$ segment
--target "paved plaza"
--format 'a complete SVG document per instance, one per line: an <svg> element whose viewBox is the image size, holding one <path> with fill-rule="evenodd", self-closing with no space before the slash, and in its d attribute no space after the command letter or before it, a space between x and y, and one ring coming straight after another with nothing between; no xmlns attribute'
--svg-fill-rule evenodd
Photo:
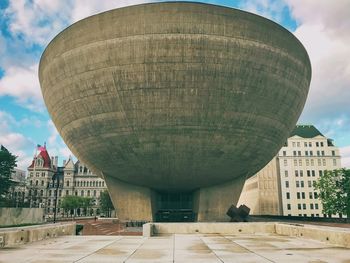
<svg viewBox="0 0 350 263"><path fill-rule="evenodd" d="M350 262L350 249L335 246L312 240L274 235L270 234L240 235L235 236L231 235L179 234L147 238L136 236L67 236L45 240L15 247L0 249L0 262L100 262L192 262L233 262L237 263L260 262L292 262L299 263L306 262L310 263L339 262L343 263Z"/></svg>

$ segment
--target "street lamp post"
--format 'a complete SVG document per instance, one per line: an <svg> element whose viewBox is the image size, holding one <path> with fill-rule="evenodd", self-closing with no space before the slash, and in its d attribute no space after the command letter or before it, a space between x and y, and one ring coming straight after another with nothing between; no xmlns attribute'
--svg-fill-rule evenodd
<svg viewBox="0 0 350 263"><path fill-rule="evenodd" d="M55 190L56 188L55 196L54 211L54 221L52 222L56 223L56 219L57 207L58 196L59 180L59 175L56 173L53 177L53 183L55 187L56 185ZM56 180L56 184L55 186L55 182Z"/></svg>

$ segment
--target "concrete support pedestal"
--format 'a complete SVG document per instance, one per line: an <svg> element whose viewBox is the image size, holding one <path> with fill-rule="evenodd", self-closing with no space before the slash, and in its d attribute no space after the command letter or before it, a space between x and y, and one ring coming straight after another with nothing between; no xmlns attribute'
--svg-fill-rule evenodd
<svg viewBox="0 0 350 263"><path fill-rule="evenodd" d="M121 220L130 220L149 221L153 221L152 205L154 208L155 206L152 202L154 195L153 191L149 188L137 186L125 183L121 181L110 176L105 176L105 178L110 195L117 214L117 217Z"/></svg>
<svg viewBox="0 0 350 263"><path fill-rule="evenodd" d="M211 222L215 221L222 222L229 221L230 218L226 215L227 210L232 204L236 205L239 199L242 190L244 185L245 179L241 177L227 183L210 187L198 189L194 194L194 212L197 213L197 222Z"/></svg>

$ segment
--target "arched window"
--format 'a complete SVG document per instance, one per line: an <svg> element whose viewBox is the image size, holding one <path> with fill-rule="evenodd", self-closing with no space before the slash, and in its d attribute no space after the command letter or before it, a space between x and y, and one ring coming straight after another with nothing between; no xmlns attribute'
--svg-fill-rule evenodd
<svg viewBox="0 0 350 263"><path fill-rule="evenodd" d="M87 191L87 196L90 196L90 190Z"/></svg>
<svg viewBox="0 0 350 263"><path fill-rule="evenodd" d="M96 197L96 190L94 190L93 195L94 193L94 197Z"/></svg>
<svg viewBox="0 0 350 263"><path fill-rule="evenodd" d="M102 183L102 187L104 187L104 180Z"/></svg>
<svg viewBox="0 0 350 263"><path fill-rule="evenodd" d="M49 190L49 196L53 195L52 194L52 190Z"/></svg>
<svg viewBox="0 0 350 263"><path fill-rule="evenodd" d="M99 187L101 187L101 180L99 183Z"/></svg>
<svg viewBox="0 0 350 263"><path fill-rule="evenodd" d="M40 191L40 196L43 196L43 190Z"/></svg>
<svg viewBox="0 0 350 263"><path fill-rule="evenodd" d="M33 185L33 181L31 179L30 181L30 185Z"/></svg>
<svg viewBox="0 0 350 263"><path fill-rule="evenodd" d="M79 195L78 194L77 190L76 192L75 190L75 196Z"/></svg>
<svg viewBox="0 0 350 263"><path fill-rule="evenodd" d="M70 184L69 185L69 181L68 180L66 184L67 186L68 188Z"/></svg>
<svg viewBox="0 0 350 263"><path fill-rule="evenodd" d="M93 181L93 187L95 187L95 181Z"/></svg>
<svg viewBox="0 0 350 263"><path fill-rule="evenodd" d="M92 187L92 181L90 181L90 187Z"/></svg>
<svg viewBox="0 0 350 263"><path fill-rule="evenodd" d="M42 179L41 184L41 186L44 186L44 181Z"/></svg>
<svg viewBox="0 0 350 263"><path fill-rule="evenodd" d="M84 196L84 191L82 189L81 194L81 196Z"/></svg>
<svg viewBox="0 0 350 263"><path fill-rule="evenodd" d="M36 180L36 186L38 186L38 180Z"/></svg>

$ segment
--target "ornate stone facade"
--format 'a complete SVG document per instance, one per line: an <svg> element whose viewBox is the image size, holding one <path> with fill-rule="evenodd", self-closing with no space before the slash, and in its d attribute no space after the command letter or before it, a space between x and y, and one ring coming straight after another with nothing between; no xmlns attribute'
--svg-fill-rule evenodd
<svg viewBox="0 0 350 263"><path fill-rule="evenodd" d="M39 152L34 158L31 165L28 167L27 188L27 199L29 202L31 207L40 207L45 208L46 215L50 217L54 214L55 202L57 202L57 216L62 216L64 211L60 207L61 202L64 197L73 195L77 196L90 197L93 199L93 205L89 210L91 211L85 211L81 208L77 209L76 214L78 215L92 215L99 214L99 201L100 193L107 190L104 180L92 173L91 170L78 160L75 164L72 159L63 162L63 166L59 167L57 164L58 160L57 156L51 159L45 147L40 147Z"/></svg>

